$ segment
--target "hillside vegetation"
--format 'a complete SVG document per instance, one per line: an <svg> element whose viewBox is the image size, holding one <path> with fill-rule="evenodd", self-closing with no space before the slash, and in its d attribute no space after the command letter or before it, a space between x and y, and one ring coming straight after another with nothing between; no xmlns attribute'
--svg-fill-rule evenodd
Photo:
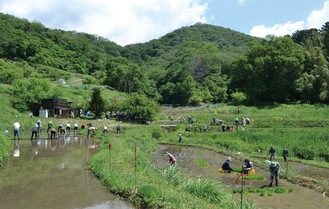
<svg viewBox="0 0 329 209"><path fill-rule="evenodd" d="M5 14L0 14L0 82L7 84L12 84L19 80L26 79L39 78L54 82L60 79L68 80L79 77L79 82L83 84L104 85L114 90L129 94L135 93L142 94L160 103L179 105L198 105L202 103L235 102L239 103L244 102L251 104L270 102L286 103L295 102L328 103L328 75L329 23L325 23L320 30L313 29L297 31L290 37L276 37L270 36L265 39L259 39L225 28L204 24L198 24L178 29L158 39L143 43L134 44L122 47L111 41L102 37L79 32L48 29L39 22L32 22Z"/></svg>

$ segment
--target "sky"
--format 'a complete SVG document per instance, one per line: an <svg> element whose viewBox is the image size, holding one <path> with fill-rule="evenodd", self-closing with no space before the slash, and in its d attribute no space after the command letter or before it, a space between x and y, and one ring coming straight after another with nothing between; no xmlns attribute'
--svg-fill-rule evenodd
<svg viewBox="0 0 329 209"><path fill-rule="evenodd" d="M205 23L227 28L250 35L258 37L264 37L267 35L272 35L281 36L294 33L298 30L314 28L320 29L325 23L329 21L329 0L0 0L0 12L21 18L42 23L47 28L71 31L83 32L103 37L122 46L135 43L142 43L147 42L153 39L157 39L171 32L184 26L188 26L198 23Z"/></svg>

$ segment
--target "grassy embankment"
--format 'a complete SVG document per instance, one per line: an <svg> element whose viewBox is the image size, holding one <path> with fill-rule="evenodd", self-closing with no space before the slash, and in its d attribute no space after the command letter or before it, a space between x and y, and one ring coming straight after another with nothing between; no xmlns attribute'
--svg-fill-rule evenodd
<svg viewBox="0 0 329 209"><path fill-rule="evenodd" d="M107 185L110 191L131 200L136 206L144 208L238 208L231 195L232 194L228 194L220 183L206 179L198 179L184 176L176 167L160 168L152 163L150 157L150 153L158 148L159 136L165 135L164 130L159 127L154 125L148 126L135 125L123 127L123 134L113 134L103 135L102 147L102 151L94 157L91 163L91 168L96 175ZM109 143L112 145L110 151L108 148ZM136 149L136 159L135 156L135 147ZM248 207L253 208L249 205Z"/></svg>

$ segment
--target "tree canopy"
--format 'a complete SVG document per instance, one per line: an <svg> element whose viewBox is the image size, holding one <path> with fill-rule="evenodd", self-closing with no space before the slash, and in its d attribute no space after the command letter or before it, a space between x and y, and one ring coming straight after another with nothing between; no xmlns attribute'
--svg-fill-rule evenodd
<svg viewBox="0 0 329 209"><path fill-rule="evenodd" d="M279 37L269 36L264 39L257 38L226 28L200 23L175 30L157 39L144 43L133 44L123 47L105 38L96 35L47 28L37 21L32 22L9 15L0 13L0 82L11 85L21 80L42 79L52 82L57 81L61 78L68 79L79 76L84 84L100 85L105 86L112 90L117 91L130 95L136 94L145 96L161 104L169 103L176 105L197 105L201 103L238 102L246 101L250 103L261 102L296 102L329 103L328 67L329 51L329 22L323 24L322 29L310 29L297 31L290 36ZM28 108L20 105L18 99L14 99L15 106L23 110ZM75 107L86 106L81 100ZM50 96L45 93L41 96Z"/></svg>

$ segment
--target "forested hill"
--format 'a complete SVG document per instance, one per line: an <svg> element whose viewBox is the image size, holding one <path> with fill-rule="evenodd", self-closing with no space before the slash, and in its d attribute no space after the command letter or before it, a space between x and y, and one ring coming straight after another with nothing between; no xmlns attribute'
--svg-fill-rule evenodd
<svg viewBox="0 0 329 209"><path fill-rule="evenodd" d="M134 44L123 47L105 38L95 35L73 31L54 30L47 28L39 22L32 22L9 15L0 13L0 83L18 85L16 81L27 80L34 78L53 81L57 81L61 78L69 80L74 76L79 76L84 84L94 84L108 86L115 90L129 94L134 93L142 94L161 103L167 103L185 105L189 104L212 103L232 101L239 102L283 102L300 101L329 103L329 72L328 68L329 36L328 30L329 23L324 24L321 30L314 29L297 31L290 37L269 37L265 39L258 39L226 28L203 24L198 24L178 29L159 38L145 43Z"/></svg>
<svg viewBox="0 0 329 209"><path fill-rule="evenodd" d="M139 53L139 58L130 57L136 61L146 61L150 57L160 57L163 53L171 51L178 47L183 43L188 42L205 42L215 46L220 50L225 52L232 56L239 54L247 49L249 44L251 40L256 40L256 38L244 34L230 29L211 25L207 24L197 23L197 24L190 26L183 27L165 35L159 39L153 40L146 43L138 44L127 45L126 48Z"/></svg>

